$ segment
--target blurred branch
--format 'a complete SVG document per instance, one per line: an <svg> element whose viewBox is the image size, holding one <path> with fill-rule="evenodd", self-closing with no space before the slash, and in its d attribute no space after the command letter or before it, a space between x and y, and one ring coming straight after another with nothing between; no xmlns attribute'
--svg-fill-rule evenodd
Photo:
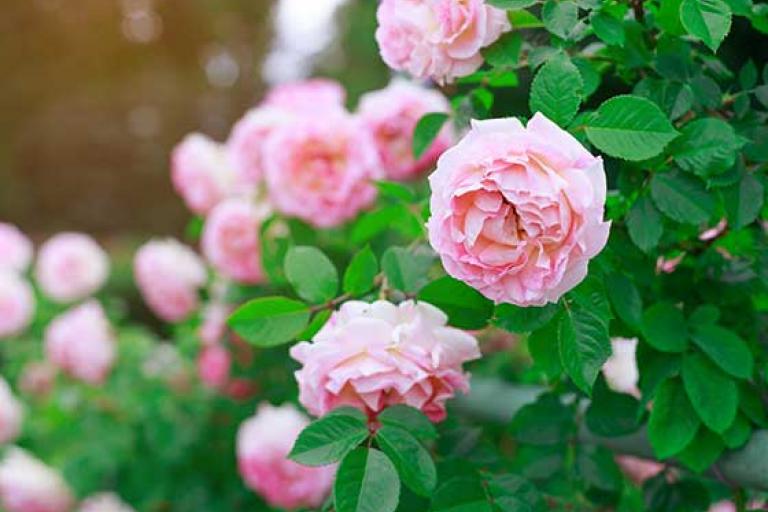
<svg viewBox="0 0 768 512"><path fill-rule="evenodd" d="M460 396L455 401L455 407L458 412L475 418L498 423L509 423L521 407L534 401L546 388L527 385L513 385L497 379L473 379L471 391L468 396ZM711 474L722 478L731 484L764 491L768 491L768 430L754 431L748 443L738 450L727 451L710 470ZM593 434L582 424L579 434L579 440L584 443L597 444L607 447L620 454L632 455L649 459L655 459L644 428L630 435L611 438L600 437Z"/></svg>

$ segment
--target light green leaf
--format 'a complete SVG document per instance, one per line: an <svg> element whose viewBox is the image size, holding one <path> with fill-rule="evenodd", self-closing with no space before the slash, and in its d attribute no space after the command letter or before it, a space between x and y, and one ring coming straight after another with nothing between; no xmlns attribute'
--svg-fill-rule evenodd
<svg viewBox="0 0 768 512"><path fill-rule="evenodd" d="M700 421L687 396L682 384L677 380L670 379L662 383L656 394L648 425L648 434L651 445L657 457L661 459L666 459L679 453L693 440L700 426Z"/></svg>
<svg viewBox="0 0 768 512"><path fill-rule="evenodd" d="M684 386L693 407L704 424L713 431L721 433L728 429L732 424L736 416L738 405L738 390L735 382L699 353L685 354L683 359L682 374Z"/></svg>
<svg viewBox="0 0 768 512"><path fill-rule="evenodd" d="M647 195L640 196L630 210L627 217L627 226L629 235L635 245L636 245L644 252L649 252L657 246L663 232L663 219L651 200Z"/></svg>
<svg viewBox="0 0 768 512"><path fill-rule="evenodd" d="M710 117L695 120L684 126L681 132L681 136L672 144L670 150L679 166L683 169L703 177L707 177L724 172L734 165L739 149L743 146L745 141L737 136L732 126L721 119Z"/></svg>
<svg viewBox="0 0 768 512"><path fill-rule="evenodd" d="M742 379L748 379L752 376L754 365L754 358L748 346L741 338L731 331L718 326L709 325L705 326L695 326L692 335L693 342L706 353L714 363L730 375Z"/></svg>
<svg viewBox="0 0 768 512"><path fill-rule="evenodd" d="M385 408L378 416L377 419L383 425L387 425L401 428L406 430L419 439L427 441L436 439L437 433L433 424L420 410L404 405L396 405Z"/></svg>
<svg viewBox="0 0 768 512"><path fill-rule="evenodd" d="M427 273L434 260L434 255L428 248L417 248L412 250L402 247L391 247L382 255L381 265L390 285L399 290L409 293L414 293L421 289L429 280Z"/></svg>
<svg viewBox="0 0 768 512"><path fill-rule="evenodd" d="M650 307L643 315L643 333L647 342L656 349L663 352L682 352L686 349L688 333L685 318L680 310L671 304L664 302L660 302Z"/></svg>
<svg viewBox="0 0 768 512"><path fill-rule="evenodd" d="M322 303L334 298L338 292L339 280L336 268L327 256L317 248L306 246L296 246L289 249L285 259L284 266L286 277L301 298L313 303Z"/></svg>
<svg viewBox="0 0 768 512"><path fill-rule="evenodd" d="M449 276L445 276L430 283L420 290L418 294L418 299L436 306L448 315L450 324L461 329L481 329L486 327L494 311L494 304L479 292L468 285Z"/></svg>
<svg viewBox="0 0 768 512"><path fill-rule="evenodd" d="M590 21L596 36L609 45L623 46L625 41L625 35L622 21L610 15L603 12L598 12L591 17Z"/></svg>
<svg viewBox="0 0 768 512"><path fill-rule="evenodd" d="M443 126L449 117L448 114L441 112L427 113L419 120L415 128L413 138L413 152L414 158L419 159L429 148L440 132Z"/></svg>
<svg viewBox="0 0 768 512"><path fill-rule="evenodd" d="M487 0L487 3L493 6L497 7L501 9L522 9L536 4L540 0Z"/></svg>
<svg viewBox="0 0 768 512"><path fill-rule="evenodd" d="M306 326L310 317L310 312L306 305L300 302L280 297L267 297L252 300L244 304L231 315L228 321L229 326L239 335L252 344L262 347L271 347L292 341Z"/></svg>
<svg viewBox="0 0 768 512"><path fill-rule="evenodd" d="M372 289L379 269L377 258L368 245L353 257L344 274L343 287L344 292L354 295L360 295Z"/></svg>
<svg viewBox="0 0 768 512"><path fill-rule="evenodd" d="M691 224L701 224L709 220L714 212L715 205L712 196L704 187L703 183L694 177L673 171L668 173L654 175L651 182L651 189L652 197L657 207L666 215L677 222Z"/></svg>
<svg viewBox="0 0 768 512"><path fill-rule="evenodd" d="M482 55L487 63L495 67L510 67L514 66L518 63L520 52L522 45L522 37L519 32L513 31L503 35L493 44L482 51Z"/></svg>
<svg viewBox="0 0 768 512"><path fill-rule="evenodd" d="M558 1L554 0L547 0L542 9L542 18L545 28L551 33L563 39L567 39L576 25L578 20L578 8L575 3L569 0Z"/></svg>
<svg viewBox="0 0 768 512"><path fill-rule="evenodd" d="M688 33L698 38L715 53L730 30L732 13L729 5L721 0L683 0L680 6L680 18L683 26Z"/></svg>
<svg viewBox="0 0 768 512"><path fill-rule="evenodd" d="M437 482L437 472L431 456L417 439L407 431L396 426L384 425L377 431L376 438L380 447L389 457L394 464L404 484L417 494L426 497L431 497Z"/></svg>
<svg viewBox="0 0 768 512"><path fill-rule="evenodd" d="M334 505L337 512L394 512L398 505L400 490L400 483L395 466L385 454L374 449L357 448L346 456L342 461L338 470L333 490Z"/></svg>
<svg viewBox="0 0 768 512"><path fill-rule="evenodd" d="M328 415L311 423L301 432L290 453L289 458L304 465L311 466L321 466L331 464L341 459L368 437L369 431L364 417L357 417L350 415L337 413Z"/></svg>
<svg viewBox="0 0 768 512"><path fill-rule="evenodd" d="M539 69L532 83L529 105L532 113L540 112L554 122L562 127L566 127L577 113L583 94L583 83L580 72L572 62L564 55L559 56L547 62Z"/></svg>

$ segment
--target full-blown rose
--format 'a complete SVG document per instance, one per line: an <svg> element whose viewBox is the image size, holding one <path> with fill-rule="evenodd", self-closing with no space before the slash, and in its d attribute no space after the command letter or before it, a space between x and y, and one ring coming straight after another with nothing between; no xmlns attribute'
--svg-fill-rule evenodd
<svg viewBox="0 0 768 512"><path fill-rule="evenodd" d="M133 512L133 508L128 505L120 499L120 497L113 493L109 492L105 492L90 496L83 501L78 508L78 512Z"/></svg>
<svg viewBox="0 0 768 512"><path fill-rule="evenodd" d="M498 303L511 303L521 306L542 305L556 301L585 278L589 260L601 251L608 238L610 224L602 219L606 193L606 179L601 158L593 156L574 138L538 112L525 127L515 118L473 122L471 131L454 147L443 153L429 181L432 189L430 218L428 224L430 242L450 275L467 283Z"/></svg>
<svg viewBox="0 0 768 512"><path fill-rule="evenodd" d="M101 383L109 373L117 355L116 343L109 323L100 304L92 300L69 310L55 318L45 330L45 349L48 360L71 376L92 384Z"/></svg>
<svg viewBox="0 0 768 512"><path fill-rule="evenodd" d="M445 401L454 396L456 390L468 391L468 376L462 369L463 363L481 357L476 339L466 332L447 326L447 315L428 303L407 301L397 305L384 301L370 303L351 301L342 305L310 342L299 343L291 349L291 356L304 365L296 374L300 392L300 401L313 415L321 416L339 406L354 406L373 416L389 405L404 404L420 409L434 422L445 418Z"/></svg>
<svg viewBox="0 0 768 512"><path fill-rule="evenodd" d="M186 318L197 309L199 304L198 291L205 284L207 277L203 262L193 250L174 239L152 240L141 247L134 258L134 277L145 301L155 314L162 319L169 322L178 322Z"/></svg>
<svg viewBox="0 0 768 512"><path fill-rule="evenodd" d="M418 177L420 173L432 167L440 154L453 143L453 134L450 123L446 124L425 153L416 161L413 156L413 138L415 127L424 114L436 112L450 112L449 102L439 92L402 80L396 80L384 89L368 93L361 98L358 112L366 129L370 131L376 144L384 171L388 178L394 180L405 180Z"/></svg>
<svg viewBox="0 0 768 512"><path fill-rule="evenodd" d="M511 28L505 11L488 5L485 0L383 0L379 5L377 16L379 25L376 35L382 58L393 69L406 71L418 78L430 77L441 83L451 82L456 78L471 74L482 65L483 59L480 50L496 41L502 34Z"/></svg>
<svg viewBox="0 0 768 512"><path fill-rule="evenodd" d="M309 420L290 403L277 407L264 403L259 406L257 413L242 424L237 435L237 455L240 472L247 485L262 496L271 506L290 509L319 507L329 493L335 473L335 466L317 467L307 467L287 459L289 453L300 432L309 424Z"/></svg>
<svg viewBox="0 0 768 512"><path fill-rule="evenodd" d="M72 493L60 474L23 450L12 446L5 454L0 463L0 502L4 510L8 512L67 512L72 508L74 501Z"/></svg>
<svg viewBox="0 0 768 512"><path fill-rule="evenodd" d="M39 252L35 273L38 283L45 295L58 302L65 303L77 301L85 298L99 290L107 279L109 270L109 260L107 255L101 247L89 236L81 233L61 233L54 236L44 243Z"/></svg>
<svg viewBox="0 0 768 512"><path fill-rule="evenodd" d="M0 445L14 441L20 432L23 418L23 412L21 404L13 394L7 382L0 376Z"/></svg>
<svg viewBox="0 0 768 512"><path fill-rule="evenodd" d="M35 309L35 299L31 286L19 275L13 271L0 269L0 339L16 336L24 331L32 321Z"/></svg>
<svg viewBox="0 0 768 512"><path fill-rule="evenodd" d="M33 246L30 240L14 225L0 222L0 270L6 269L19 272L23 272L28 268L33 256Z"/></svg>

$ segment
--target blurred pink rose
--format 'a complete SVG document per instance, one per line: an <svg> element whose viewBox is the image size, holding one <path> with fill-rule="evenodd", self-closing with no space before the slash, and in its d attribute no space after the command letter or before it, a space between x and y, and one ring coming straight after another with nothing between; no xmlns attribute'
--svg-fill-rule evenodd
<svg viewBox="0 0 768 512"><path fill-rule="evenodd" d="M462 369L463 363L481 357L477 340L467 332L446 326L447 316L429 303L406 301L398 305L383 301L370 303L351 301L342 305L310 342L301 342L291 349L291 356L304 365L296 374L300 392L300 401L310 413L319 417L340 406L354 406L373 416L389 405L404 404L420 409L434 422L445 418L445 401L454 396L456 390L467 391L469 386L468 376Z"/></svg>
<svg viewBox="0 0 768 512"><path fill-rule="evenodd" d="M450 112L450 104L439 92L402 80L396 80L384 89L368 93L361 98L358 113L364 125L371 133L377 146L382 165L388 179L403 180L416 178L422 172L432 167L441 153L453 144L453 132L448 122L430 147L417 162L413 158L413 141L414 129L423 115L435 112Z"/></svg>
<svg viewBox="0 0 768 512"><path fill-rule="evenodd" d="M636 357L636 352L638 341L636 338L629 339L616 337L611 339L612 350L612 354L604 364L602 370L609 388L618 393L623 393L632 395L636 397L640 397L640 392L638 388L639 378L639 372Z"/></svg>
<svg viewBox="0 0 768 512"><path fill-rule="evenodd" d="M21 430L23 415L22 405L13 394L11 389L7 382L0 375L0 445L14 441L18 436Z"/></svg>
<svg viewBox="0 0 768 512"><path fill-rule="evenodd" d="M71 491L59 473L44 464L20 448L11 447L5 454L0 462L0 503L7 512L68 512L73 508L74 498Z"/></svg>
<svg viewBox="0 0 768 512"><path fill-rule="evenodd" d="M30 240L14 225L0 222L0 270L5 269L20 272L24 272L28 268L33 256L33 246Z"/></svg>
<svg viewBox="0 0 768 512"><path fill-rule="evenodd" d="M18 384L20 390L24 393L37 396L43 396L50 392L53 387L56 377L56 367L46 361L32 361L25 365L20 376Z"/></svg>
<svg viewBox="0 0 768 512"><path fill-rule="evenodd" d="M105 492L93 495L92 495L85 499L78 508L78 512L133 512L134 509L121 500L119 496L111 492Z"/></svg>
<svg viewBox="0 0 768 512"><path fill-rule="evenodd" d="M88 235L77 233L66 232L57 234L44 243L39 252L35 273L38 283L44 294L55 301L62 303L74 302L85 298L96 292L104 285L109 273L109 260L107 255L101 247Z"/></svg>
<svg viewBox="0 0 768 512"><path fill-rule="evenodd" d="M308 419L291 404L284 404L278 408L266 403L262 403L255 414L241 425L237 437L237 456L240 473L248 486L263 497L269 505L285 509L316 508L320 506L330 491L336 470L335 466L315 467L306 467L286 458L299 434L309 423Z"/></svg>
<svg viewBox="0 0 768 512"><path fill-rule="evenodd" d="M267 215L251 202L243 199L230 199L220 204L212 211L205 224L201 242L203 254L213 267L224 276L242 283L256 284L263 281L264 277L261 265L259 234L261 223Z"/></svg>
<svg viewBox="0 0 768 512"><path fill-rule="evenodd" d="M202 316L202 322L197 333L203 344L207 346L214 345L220 342L226 333L227 329L227 320L231 313L232 308L225 304L214 302L209 304L204 308Z"/></svg>
<svg viewBox="0 0 768 512"><path fill-rule="evenodd" d="M723 218L713 227L701 232L699 236L699 240L704 241L709 241L713 240L717 238L727 229L728 225L727 220Z"/></svg>
<svg viewBox="0 0 768 512"><path fill-rule="evenodd" d="M224 387L227 383L230 375L231 361L231 357L229 352L221 343L203 347L199 354L197 364L199 379L208 387L214 389L219 389Z"/></svg>
<svg viewBox="0 0 768 512"><path fill-rule="evenodd" d="M617 463L623 473L629 477L632 481L638 485L642 485L647 480L654 477L665 469L665 465L655 461L627 455L615 456Z"/></svg>
<svg viewBox="0 0 768 512"><path fill-rule="evenodd" d="M737 507L732 501L724 500L711 504L707 512L737 512Z"/></svg>
<svg viewBox="0 0 768 512"><path fill-rule="evenodd" d="M610 223L602 221L606 193L606 178L601 158L592 156L577 140L538 112L525 127L515 118L473 122L471 131L455 146L443 153L429 181L432 189L431 212L428 227L431 245L440 256L447 272L470 285L497 303L510 303L520 306L540 306L557 300L585 278L589 260L602 250L608 238Z"/></svg>
<svg viewBox="0 0 768 512"><path fill-rule="evenodd" d="M240 184L233 164L225 147L198 133L188 135L174 148L171 158L171 174L173 185L176 191L183 199L190 210L198 215L205 215L221 201L237 192Z"/></svg>
<svg viewBox="0 0 768 512"><path fill-rule="evenodd" d="M377 17L379 25L376 34L382 58L393 69L406 71L418 78L430 77L441 83L452 82L455 78L469 75L481 67L483 60L480 50L490 45L511 28L505 11L486 4L484 0L383 0L378 7Z"/></svg>
<svg viewBox="0 0 768 512"><path fill-rule="evenodd" d="M656 274L667 273L673 273L686 256L686 252L683 252L678 255L674 257L670 258L666 258L662 256L658 256L656 264Z"/></svg>
<svg viewBox="0 0 768 512"><path fill-rule="evenodd" d="M13 337L22 333L29 325L33 318L35 310L35 300L32 288L20 275L13 271L0 269L0 339Z"/></svg>
<svg viewBox="0 0 768 512"><path fill-rule="evenodd" d="M356 216L358 212L372 203L376 195L376 188L369 180L383 177L375 144L371 136L362 127L359 121L345 113L338 111L304 116L275 131L265 144L264 162L269 196L276 209L285 214L297 217L317 227L330 227L339 225Z"/></svg>
<svg viewBox="0 0 768 512"><path fill-rule="evenodd" d="M117 355L116 344L111 327L100 304L92 300L71 309L57 317L50 323L45 332L45 351L49 361L70 375L88 383L95 384L102 383L109 373Z"/></svg>
<svg viewBox="0 0 768 512"><path fill-rule="evenodd" d="M207 278L205 266L200 258L193 250L174 239L169 238L162 240L153 240L143 245L136 254L134 261L134 273L135 279L145 301L156 315L167 322L178 322L185 319L198 308L198 292L205 284Z"/></svg>
<svg viewBox="0 0 768 512"><path fill-rule="evenodd" d="M274 87L268 92L264 101L264 105L275 107L288 111L297 112L313 112L332 109L343 109L346 96L346 92L340 83L332 80L321 78L315 78L306 80L281 84Z"/></svg>

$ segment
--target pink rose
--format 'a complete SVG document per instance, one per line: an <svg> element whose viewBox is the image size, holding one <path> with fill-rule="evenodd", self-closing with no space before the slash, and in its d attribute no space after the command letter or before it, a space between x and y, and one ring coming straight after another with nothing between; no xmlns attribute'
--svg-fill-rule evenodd
<svg viewBox="0 0 768 512"><path fill-rule="evenodd" d="M18 436L21 430L23 416L23 412L21 404L14 396L7 382L0 376L0 445L14 441Z"/></svg>
<svg viewBox="0 0 768 512"><path fill-rule="evenodd" d="M203 347L198 357L197 365L199 378L207 387L214 389L219 389L224 387L227 383L229 378L231 365L231 357L227 349L220 344L216 344L209 346Z"/></svg>
<svg viewBox="0 0 768 512"><path fill-rule="evenodd" d="M369 303L357 301L345 302L314 337L312 343L302 341L291 349L291 356L304 365L295 375L299 385L300 401L311 414L321 416L340 406L354 406L373 416L389 405L404 404L420 409L434 422L445 418L445 401L454 396L456 389L466 392L469 386L468 375L461 370L463 363L481 357L476 339L467 332L446 326L447 316L429 303L409 301L397 305L384 301Z"/></svg>
<svg viewBox="0 0 768 512"><path fill-rule="evenodd" d="M371 136L362 127L359 121L344 112L337 111L304 116L276 130L265 144L264 163L269 196L275 208L284 214L297 217L317 227L330 227L339 225L352 218L375 200L376 188L369 181L382 177L376 146Z"/></svg>
<svg viewBox="0 0 768 512"><path fill-rule="evenodd" d="M505 11L486 4L485 0L382 0L378 8L377 17L379 25L376 34L382 58L393 69L406 71L418 78L430 77L441 83L452 82L455 78L469 75L481 67L483 60L480 50L492 44L505 32L511 29Z"/></svg>
<svg viewBox="0 0 768 512"><path fill-rule="evenodd" d="M656 274L667 273L673 273L680 264L684 259L686 255L686 252L683 252L672 258L666 258L662 256L658 256L656 263Z"/></svg>
<svg viewBox="0 0 768 512"><path fill-rule="evenodd" d="M104 493L95 494L90 496L83 501L78 508L78 512L133 512L134 509L122 501L119 496L111 492L102 492Z"/></svg>
<svg viewBox="0 0 768 512"><path fill-rule="evenodd" d="M171 174L173 185L176 191L183 199L190 210L198 215L206 215L213 207L226 198L236 193L239 185L235 168L225 147L198 133L188 135L174 148L171 158Z"/></svg>
<svg viewBox="0 0 768 512"><path fill-rule="evenodd" d="M641 485L647 480L654 477L665 470L665 464L650 460L628 455L615 456L616 461L622 472L630 478L635 484Z"/></svg>
<svg viewBox="0 0 768 512"><path fill-rule="evenodd" d="M315 508L320 506L330 491L336 470L335 466L315 467L307 467L287 459L289 453L300 432L309 424L309 420L290 403L277 407L262 402L254 416L248 419L240 426L237 437L237 456L240 473L248 486L264 498L270 506L286 509Z"/></svg>
<svg viewBox="0 0 768 512"><path fill-rule="evenodd" d="M74 499L71 491L59 473L44 464L20 448L10 447L0 462L0 503L7 512L68 512L74 504Z"/></svg>
<svg viewBox="0 0 768 512"><path fill-rule="evenodd" d="M0 339L13 337L22 333L29 325L33 318L35 310L35 300L32 288L23 278L13 271L0 269Z"/></svg>
<svg viewBox="0 0 768 512"><path fill-rule="evenodd" d="M24 272L28 268L33 256L33 246L31 242L16 226L6 223L0 223L0 270L5 269L20 272Z"/></svg>
<svg viewBox="0 0 768 512"><path fill-rule="evenodd" d="M156 315L167 322L179 322L186 318L198 308L198 290L204 286L207 278L205 266L202 261L194 251L176 240L170 239L150 241L141 247L134 258L134 273L135 279L145 301Z"/></svg>
<svg viewBox="0 0 768 512"><path fill-rule="evenodd" d="M106 281L109 271L109 260L107 255L101 247L90 237L84 234L68 232L57 234L44 243L40 250L36 267L36 278L44 294L55 301L62 303L67 303L81 300L98 291Z"/></svg>
<svg viewBox="0 0 768 512"><path fill-rule="evenodd" d="M453 132L448 122L430 147L418 161L414 160L412 147L415 127L424 114L436 112L450 112L449 102L439 92L402 80L395 80L385 89L368 93L362 96L358 110L359 115L365 127L370 131L377 146L384 171L390 180L404 180L416 178L422 172L432 167L441 153L453 144Z"/></svg>
<svg viewBox="0 0 768 512"><path fill-rule="evenodd" d="M267 215L266 211L261 210L251 202L243 199L230 199L220 204L212 211L205 224L201 242L203 254L213 267L224 276L242 283L256 284L263 281L264 277L261 265L259 234L261 223Z"/></svg>
<svg viewBox="0 0 768 512"><path fill-rule="evenodd" d="M713 227L701 232L699 236L699 240L704 241L711 241L717 238L727 229L728 225L727 220L723 218Z"/></svg>
<svg viewBox="0 0 768 512"><path fill-rule="evenodd" d="M346 96L344 88L338 82L328 79L316 78L300 81L287 83L276 86L269 91L264 101L264 105L270 106L292 112L313 112L325 110L343 109Z"/></svg>
<svg viewBox="0 0 768 512"><path fill-rule="evenodd" d="M456 145L441 155L435 172L430 176L431 196L431 217L428 223L430 241L450 275L465 282L498 303L511 303L520 306L542 305L556 301L585 278L589 260L601 251L608 238L610 223L602 221L606 192L606 179L601 158L592 156L580 143L538 112L525 127L514 118L473 122L471 131Z"/></svg>
<svg viewBox="0 0 768 512"><path fill-rule="evenodd" d="M219 343L226 333L227 329L227 320L231 313L232 309L229 305L214 302L207 305L203 311L202 318L202 322L198 330L198 335L204 345L209 346Z"/></svg>
<svg viewBox="0 0 768 512"><path fill-rule="evenodd" d="M98 384L104 381L111 369L117 354L116 342L108 321L100 304L92 300L71 309L55 318L45 330L45 352L49 361L73 377L91 384Z"/></svg>
<svg viewBox="0 0 768 512"><path fill-rule="evenodd" d="M602 370L609 388L618 393L623 393L632 395L636 397L640 397L640 392L638 388L639 378L639 372L636 357L636 352L638 341L636 338L629 339L616 337L611 339L612 350L612 354L604 364Z"/></svg>

